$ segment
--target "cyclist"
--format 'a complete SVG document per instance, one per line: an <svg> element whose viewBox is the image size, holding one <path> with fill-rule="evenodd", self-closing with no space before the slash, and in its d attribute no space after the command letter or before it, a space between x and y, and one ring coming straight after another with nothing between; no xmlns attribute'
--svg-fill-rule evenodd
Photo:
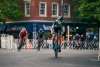
<svg viewBox="0 0 100 67"><path fill-rule="evenodd" d="M64 32L63 26L64 28L63 24L64 20L63 17L58 17L56 21L57 22L54 22L53 26L52 24L52 28L51 32L53 36L53 49L55 53L55 57L57 58L58 56L58 52L61 52L61 37Z"/></svg>
<svg viewBox="0 0 100 67"><path fill-rule="evenodd" d="M20 32L19 35L19 43L18 50L20 51L22 47L26 44L26 42L28 35L26 28L23 27Z"/></svg>

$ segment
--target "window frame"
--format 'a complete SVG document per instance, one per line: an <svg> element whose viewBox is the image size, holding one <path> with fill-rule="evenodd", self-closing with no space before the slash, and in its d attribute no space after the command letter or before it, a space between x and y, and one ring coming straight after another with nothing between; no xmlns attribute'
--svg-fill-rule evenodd
<svg viewBox="0 0 100 67"><path fill-rule="evenodd" d="M70 4L66 3L64 3L63 8L63 13L64 17L70 17ZM64 13L64 5L67 5L68 7L68 14L66 16Z"/></svg>
<svg viewBox="0 0 100 67"><path fill-rule="evenodd" d="M56 2L52 2L52 6L51 10L52 14L52 17L58 17L59 15L59 4ZM53 15L53 9L54 11L53 6L54 5L56 4L57 6L56 12L57 11L56 15Z"/></svg>
<svg viewBox="0 0 100 67"><path fill-rule="evenodd" d="M47 2L40 2L39 5L39 16L42 17L46 17L47 15ZM45 14L41 14L40 10L41 12L41 4L45 4L44 13Z"/></svg>
<svg viewBox="0 0 100 67"><path fill-rule="evenodd" d="M24 1L24 13L25 17L30 17L31 15L30 16L31 10L31 2L29 1ZM28 2L29 5L27 9L27 6L26 6ZM27 10L28 10L28 11L27 12ZM29 12L29 13L28 14L28 12Z"/></svg>

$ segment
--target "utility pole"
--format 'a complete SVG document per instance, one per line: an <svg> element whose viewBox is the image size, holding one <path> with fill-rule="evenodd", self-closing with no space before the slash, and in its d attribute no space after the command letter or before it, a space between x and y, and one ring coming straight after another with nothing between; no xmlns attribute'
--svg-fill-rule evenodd
<svg viewBox="0 0 100 67"><path fill-rule="evenodd" d="M98 55L98 62L100 59L100 26L99 28L99 44Z"/></svg>
<svg viewBox="0 0 100 67"><path fill-rule="evenodd" d="M61 0L61 16L63 16L63 15L64 10L63 12L64 5L63 7L64 1L65 0Z"/></svg>

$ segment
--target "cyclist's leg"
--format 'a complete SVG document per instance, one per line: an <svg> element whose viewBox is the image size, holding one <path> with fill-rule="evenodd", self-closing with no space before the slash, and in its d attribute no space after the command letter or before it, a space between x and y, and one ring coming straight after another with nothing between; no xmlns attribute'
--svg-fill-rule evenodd
<svg viewBox="0 0 100 67"><path fill-rule="evenodd" d="M58 52L61 52L61 44L62 40L61 39L61 35L59 35L57 46Z"/></svg>
<svg viewBox="0 0 100 67"><path fill-rule="evenodd" d="M56 44L54 44L54 48L53 49L55 54L55 58L58 58L58 51L59 53L58 49L58 45Z"/></svg>
<svg viewBox="0 0 100 67"><path fill-rule="evenodd" d="M18 47L18 50L22 50L20 49L24 46L24 42L25 41L21 40Z"/></svg>
<svg viewBox="0 0 100 67"><path fill-rule="evenodd" d="M53 40L53 47L55 58L59 57L58 56L58 55L57 52L58 54L57 49L57 44L54 38Z"/></svg>
<svg viewBox="0 0 100 67"><path fill-rule="evenodd" d="M58 48L58 42L57 37L57 33L55 33L53 39L53 48L55 56L55 58L58 58L58 51L59 53Z"/></svg>
<svg viewBox="0 0 100 67"><path fill-rule="evenodd" d="M55 53L55 58L58 58L58 50L56 48Z"/></svg>
<svg viewBox="0 0 100 67"><path fill-rule="evenodd" d="M22 45L21 43L18 47L18 50L20 50L22 46Z"/></svg>
<svg viewBox="0 0 100 67"><path fill-rule="evenodd" d="M38 43L37 50L40 50L40 41L38 39Z"/></svg>

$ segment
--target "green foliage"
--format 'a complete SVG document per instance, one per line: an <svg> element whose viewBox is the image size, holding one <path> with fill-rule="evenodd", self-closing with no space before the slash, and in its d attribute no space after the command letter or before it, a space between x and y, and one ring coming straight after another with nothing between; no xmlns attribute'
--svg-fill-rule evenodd
<svg viewBox="0 0 100 67"><path fill-rule="evenodd" d="M0 21L2 22L7 20L5 19L17 20L21 18L22 14L22 12L20 10L19 4L19 0L0 0Z"/></svg>
<svg viewBox="0 0 100 67"><path fill-rule="evenodd" d="M51 32L47 31L49 32L44 32L44 39L46 39L46 40L51 37Z"/></svg>
<svg viewBox="0 0 100 67"><path fill-rule="evenodd" d="M81 20L90 21L94 21L92 22L96 21L94 22L100 22L100 0L72 0L72 4L74 4L73 7L74 5L75 17L79 17L83 19Z"/></svg>

